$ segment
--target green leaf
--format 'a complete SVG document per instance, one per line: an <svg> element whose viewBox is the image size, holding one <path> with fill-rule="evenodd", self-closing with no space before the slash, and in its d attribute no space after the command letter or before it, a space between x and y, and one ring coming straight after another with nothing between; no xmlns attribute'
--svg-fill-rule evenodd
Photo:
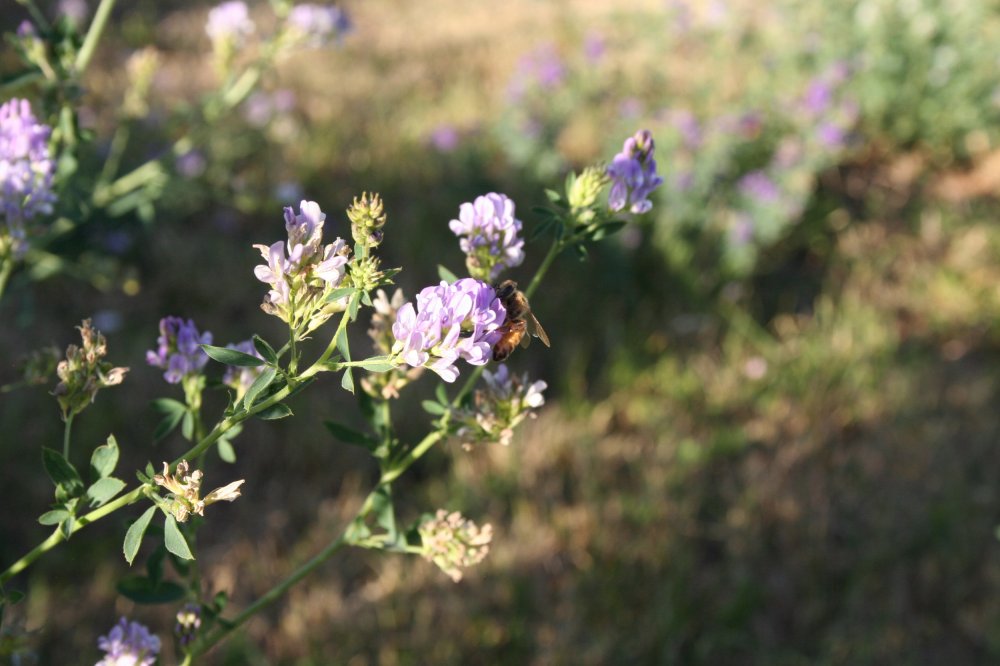
<svg viewBox="0 0 1000 666"><path fill-rule="evenodd" d="M68 517L70 516L70 512L64 509L57 509L46 512L38 518L38 522L43 525L51 526L60 524L62 522Z"/></svg>
<svg viewBox="0 0 1000 666"><path fill-rule="evenodd" d="M75 520L74 516L70 515L62 521L59 527L62 534L65 539L69 540L74 530L74 526Z"/></svg>
<svg viewBox="0 0 1000 666"><path fill-rule="evenodd" d="M194 556L191 551L173 515L167 515L165 520L164 529L164 544L169 551L181 559L193 560Z"/></svg>
<svg viewBox="0 0 1000 666"><path fill-rule="evenodd" d="M361 291L361 303L366 306L371 307L374 305L371 299L370 295L368 291Z"/></svg>
<svg viewBox="0 0 1000 666"><path fill-rule="evenodd" d="M348 313L349 317L352 322L356 320L358 313L361 299L355 295L351 297L348 306Z"/></svg>
<svg viewBox="0 0 1000 666"><path fill-rule="evenodd" d="M388 535L390 541L394 542L398 535L391 492L388 486L381 486L376 490L372 506L372 510L375 515L376 523L387 531Z"/></svg>
<svg viewBox="0 0 1000 666"><path fill-rule="evenodd" d="M140 576L134 576L120 580L117 586L117 592L136 603L149 604L172 603L183 599L186 594L185 588L173 581L156 581Z"/></svg>
<svg viewBox="0 0 1000 666"><path fill-rule="evenodd" d="M248 389L243 399L243 404L245 409L249 409L262 391L266 389L274 380L277 374L277 370L273 367L266 367L254 381Z"/></svg>
<svg viewBox="0 0 1000 666"><path fill-rule="evenodd" d="M435 390L435 396L439 402L443 405L449 404L446 388L444 383L438 383L438 384Z"/></svg>
<svg viewBox="0 0 1000 666"><path fill-rule="evenodd" d="M78 496L83 489L83 482L77 471L61 453L52 449L43 447L42 452L43 464L48 474L59 490L68 497Z"/></svg>
<svg viewBox="0 0 1000 666"><path fill-rule="evenodd" d="M457 276L451 271L443 265L439 264L437 268L439 278L451 284L457 281Z"/></svg>
<svg viewBox="0 0 1000 666"><path fill-rule="evenodd" d="M589 253L583 245L578 244L573 246L577 254L580 261L585 261L589 257Z"/></svg>
<svg viewBox="0 0 1000 666"><path fill-rule="evenodd" d="M3 603L10 605L15 605L21 601L25 597L25 593L18 590L9 590L4 593L2 599Z"/></svg>
<svg viewBox="0 0 1000 666"><path fill-rule="evenodd" d="M552 228L556 221L555 219L550 218L542 221L540 224L536 225L533 231L528 237L528 242L532 241L541 236Z"/></svg>
<svg viewBox="0 0 1000 666"><path fill-rule="evenodd" d="M182 419L181 428L182 435L185 439L192 440L194 432L194 415L190 410L185 412Z"/></svg>
<svg viewBox="0 0 1000 666"><path fill-rule="evenodd" d="M164 419L159 423L154 431L153 436L155 442L159 442L177 427L180 422L189 411L187 405L176 400L168 398L162 398L151 401L153 409L165 415Z"/></svg>
<svg viewBox="0 0 1000 666"><path fill-rule="evenodd" d="M156 506L151 506L134 522L130 526L126 534L123 546L123 552L126 560L131 566L140 547L144 535L156 510Z"/></svg>
<svg viewBox="0 0 1000 666"><path fill-rule="evenodd" d="M433 415L443 415L448 412L448 408L438 402L429 400L424 400L421 404L425 411Z"/></svg>
<svg viewBox="0 0 1000 666"><path fill-rule="evenodd" d="M355 393L355 388L352 371L352 368L347 368L344 373L341 384L342 388L352 393Z"/></svg>
<svg viewBox="0 0 1000 666"><path fill-rule="evenodd" d="M236 455L235 450L230 442L226 439L220 439L217 443L217 447L220 458L225 462L230 463L236 463Z"/></svg>
<svg viewBox="0 0 1000 666"><path fill-rule="evenodd" d="M127 484L123 481L113 477L105 477L97 481L88 488L86 493L92 507L97 507L104 504L123 490Z"/></svg>
<svg viewBox="0 0 1000 666"><path fill-rule="evenodd" d="M591 236L592 240L600 240L616 233L622 230L627 223L623 221L611 221L599 226L593 233Z"/></svg>
<svg viewBox="0 0 1000 666"><path fill-rule="evenodd" d="M545 189L545 193L547 197L551 202L555 203L559 203L562 199L562 195L557 191L550 189Z"/></svg>
<svg viewBox="0 0 1000 666"><path fill-rule="evenodd" d="M115 437L111 434L107 439L106 444L99 446L93 451L90 463L93 474L98 478L108 477L114 470L117 464L119 457L119 449Z"/></svg>
<svg viewBox="0 0 1000 666"><path fill-rule="evenodd" d="M286 405L282 403L276 403L276 404L256 414L256 417L262 420L277 420L289 416L293 414L292 410Z"/></svg>
<svg viewBox="0 0 1000 666"><path fill-rule="evenodd" d="M378 439L338 423L331 421L325 421L324 424L334 437L343 442L362 446L370 450L374 449L378 443Z"/></svg>
<svg viewBox="0 0 1000 666"><path fill-rule="evenodd" d="M360 367L371 372L381 373L390 371L396 368L395 365L388 361L389 356L377 356L359 361Z"/></svg>
<svg viewBox="0 0 1000 666"><path fill-rule="evenodd" d="M532 212L548 220L556 219L560 216L558 213L549 208L541 206L533 206L531 209Z"/></svg>
<svg viewBox="0 0 1000 666"><path fill-rule="evenodd" d="M257 352L270 364L277 364L278 360L277 354L271 345L266 340L255 334L252 338L253 344Z"/></svg>
<svg viewBox="0 0 1000 666"><path fill-rule="evenodd" d="M347 296L351 296L358 289L355 287L341 287L333 290L325 299L327 303L340 300Z"/></svg>
<svg viewBox="0 0 1000 666"><path fill-rule="evenodd" d="M217 361L229 365L239 367L258 367L265 364L264 360L253 355L231 349L211 345L203 344L199 346L205 351L208 356Z"/></svg>

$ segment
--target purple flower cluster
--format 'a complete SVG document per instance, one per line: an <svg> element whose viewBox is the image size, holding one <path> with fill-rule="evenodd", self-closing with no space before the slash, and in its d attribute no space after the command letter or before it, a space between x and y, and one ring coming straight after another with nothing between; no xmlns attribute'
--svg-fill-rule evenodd
<svg viewBox="0 0 1000 666"><path fill-rule="evenodd" d="M98 647L106 653L103 659L94 666L152 666L156 660L161 648L160 639L139 622L129 622L123 617L110 631L107 636L103 636L98 639Z"/></svg>
<svg viewBox="0 0 1000 666"><path fill-rule="evenodd" d="M301 4L294 7L289 14L287 19L290 30L307 45L313 47L322 47L330 44L343 35L351 30L352 25L347 14L337 7L312 4Z"/></svg>
<svg viewBox="0 0 1000 666"><path fill-rule="evenodd" d="M450 285L443 281L438 285L425 288L416 297L416 307L407 302L398 310L392 332L395 339L393 354L409 365L415 367L427 366L448 382L454 382L459 373L454 364L460 357L473 365L484 365L491 357L492 348L502 335L498 330L505 320L506 311L492 287L481 281L471 278L463 278Z"/></svg>
<svg viewBox="0 0 1000 666"><path fill-rule="evenodd" d="M304 308L320 305L318 300L327 291L339 286L346 275L349 249L345 241L339 237L332 243L322 246L322 232L326 216L317 203L310 201L300 201L300 211L297 216L292 207L285 207L284 216L288 242L279 241L269 246L254 244L268 264L257 266L254 271L256 278L272 287L261 307L267 312L278 316L291 324L300 313L292 311L293 306ZM293 305L292 293L303 292Z"/></svg>
<svg viewBox="0 0 1000 666"><path fill-rule="evenodd" d="M219 43L228 42L238 44L245 38L255 32L255 26L249 15L249 11L246 3L240 0L232 0L223 3L213 8L209 12L205 30L213 43Z"/></svg>
<svg viewBox="0 0 1000 666"><path fill-rule="evenodd" d="M652 209L652 203L648 197L664 181L657 173L657 166L653 155L655 146L651 133L647 130L640 130L633 136L626 139L622 151L614 157L612 162L607 168L607 174L612 181L612 185L608 202L612 211L619 211L628 206L630 211L637 214L644 213Z"/></svg>
<svg viewBox="0 0 1000 666"><path fill-rule="evenodd" d="M525 257L523 249L524 241L519 235L523 223L515 217L515 203L503 194L491 193L478 197L471 203L461 203L458 219L450 220L449 227L460 239L460 246L467 256L467 266L473 278L494 281L503 270L520 265Z"/></svg>
<svg viewBox="0 0 1000 666"><path fill-rule="evenodd" d="M55 165L47 144L52 129L36 119L27 100L13 99L0 106L0 211L6 220L9 232L14 241L15 253L23 249L24 228L23 223L37 215L50 213L56 197L52 190L52 183Z"/></svg>
<svg viewBox="0 0 1000 666"><path fill-rule="evenodd" d="M174 384L181 382L186 376L198 374L210 359L199 345L212 343L213 337L210 332L199 333L193 321L171 316L161 319L159 327L160 335L157 340L158 346L156 350L147 350L146 359L148 364L165 370L164 377L167 382Z"/></svg>

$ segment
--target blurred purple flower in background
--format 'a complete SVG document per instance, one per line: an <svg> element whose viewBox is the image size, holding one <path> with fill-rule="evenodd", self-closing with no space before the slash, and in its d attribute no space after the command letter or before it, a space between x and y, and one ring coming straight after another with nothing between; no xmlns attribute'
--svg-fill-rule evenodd
<svg viewBox="0 0 1000 666"><path fill-rule="evenodd" d="M452 124L441 124L434 128L430 133L428 137L429 144L439 152L446 153L453 151L458 146L460 138L458 130Z"/></svg>
<svg viewBox="0 0 1000 666"><path fill-rule="evenodd" d="M239 0L232 0L223 3L213 8L209 12L205 29L213 43L230 42L238 44L255 32L255 26L249 15L249 11L246 3Z"/></svg>
<svg viewBox="0 0 1000 666"><path fill-rule="evenodd" d="M425 288L416 297L416 307L408 302L398 310L392 332L396 341L393 346L393 354L409 365L415 367L427 366L447 382L454 382L460 374L455 364L460 357L473 365L484 365L491 357L492 348L502 335L498 330L506 318L506 311L492 287L484 282L471 278L463 278L450 285L443 281L438 285Z"/></svg>
<svg viewBox="0 0 1000 666"><path fill-rule="evenodd" d="M184 320L178 317L169 316L161 319L159 327L160 335L157 340L158 346L156 350L147 350L146 359L148 364L165 370L164 378L168 383L177 384L186 376L198 374L210 359L199 345L212 343L213 337L210 332L199 333L192 320Z"/></svg>
<svg viewBox="0 0 1000 666"><path fill-rule="evenodd" d="M584 55L587 61L591 64L597 64L603 57L607 49L605 37L599 32L595 31L590 31L585 38L583 46Z"/></svg>
<svg viewBox="0 0 1000 666"><path fill-rule="evenodd" d="M524 240L519 236L523 223L515 217L515 203L504 194L489 193L475 199L473 203L464 203L460 205L459 217L450 221L449 227L460 239L460 247L467 256L467 266L471 275L476 278L491 281L496 279L503 270L520 265L525 257L523 250Z"/></svg>
<svg viewBox="0 0 1000 666"><path fill-rule="evenodd" d="M178 173L186 178L192 179L201 175L206 168L207 162L203 154L198 150L191 150L178 156L175 161L175 166Z"/></svg>
<svg viewBox="0 0 1000 666"><path fill-rule="evenodd" d="M616 212L628 207L632 213L640 214L649 211L653 206L648 197L664 181L657 173L657 166L653 155L655 146L651 133L647 130L640 130L633 136L626 139L621 152L614 157L612 162L607 168L607 174L612 181L608 202L610 209Z"/></svg>
<svg viewBox="0 0 1000 666"><path fill-rule="evenodd" d="M78 28L84 24L90 12L88 5L86 0L60 0L57 6L57 12L59 16L66 17L72 24Z"/></svg>
<svg viewBox="0 0 1000 666"><path fill-rule="evenodd" d="M566 67L553 44L549 43L540 46L521 57L508 88L508 92L513 101L518 101L530 88L537 87L542 90L551 90L557 88L564 82L566 75Z"/></svg>
<svg viewBox="0 0 1000 666"><path fill-rule="evenodd" d="M336 43L342 36L351 30L352 25L347 15L339 7L313 4L299 4L292 9L287 18L287 24L290 31L306 45L312 47L322 47Z"/></svg>
<svg viewBox="0 0 1000 666"><path fill-rule="evenodd" d="M776 184L767 174L760 170L756 170L748 173L739 180L737 187L742 194L759 203L768 204L776 202L779 198L781 194L780 190Z"/></svg>
<svg viewBox="0 0 1000 666"><path fill-rule="evenodd" d="M161 648L160 639L149 631L145 626L137 622L129 622L126 618L122 617L119 623L114 626L107 635L98 638L98 647L106 653L105 657L95 666L152 666L156 660Z"/></svg>
<svg viewBox="0 0 1000 666"><path fill-rule="evenodd" d="M47 144L52 129L36 119L27 100L13 99L0 106L0 210L5 218L15 256L27 248L23 242L25 235L24 222L38 215L51 213L56 197L51 188L55 166Z"/></svg>

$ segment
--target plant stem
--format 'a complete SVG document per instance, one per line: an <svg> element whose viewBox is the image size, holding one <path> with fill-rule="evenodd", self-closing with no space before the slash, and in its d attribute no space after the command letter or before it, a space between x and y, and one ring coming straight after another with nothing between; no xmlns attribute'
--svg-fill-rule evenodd
<svg viewBox="0 0 1000 666"><path fill-rule="evenodd" d="M444 433L439 430L430 433L422 440L401 459L390 468L383 473L380 482L380 486L390 483L400 476L414 463L421 457L436 443L444 437Z"/></svg>
<svg viewBox="0 0 1000 666"><path fill-rule="evenodd" d="M177 463L184 459L195 459L211 446L227 431L237 424L279 402L289 395L294 388L291 386L286 386L269 398L255 405L248 413L222 419L203 440L183 454L171 464L171 469L176 468ZM103 506L98 508L75 520L72 529L72 533L137 500L143 495L144 485L138 487ZM42 555L53 548L64 540L61 530L57 529L52 535L0 574L0 585L28 567Z"/></svg>
<svg viewBox="0 0 1000 666"><path fill-rule="evenodd" d="M102 0L96 11L80 51L78 53L74 66L77 74L82 74L87 67L91 59L105 27L116 0Z"/></svg>
<svg viewBox="0 0 1000 666"><path fill-rule="evenodd" d="M252 616L281 597L286 591L305 577L345 545L344 535L342 534L280 583L266 593L234 618L208 635L193 648L189 654L189 659L202 654L248 620Z"/></svg>
<svg viewBox="0 0 1000 666"><path fill-rule="evenodd" d="M302 380L315 375L323 370L326 362L337 348L337 342L341 335L346 329L347 324L350 319L349 314L352 309L356 307L361 297L361 292L355 292L351 297L351 301L344 312L340 322L336 331L332 337L327 347L318 359L299 376Z"/></svg>
<svg viewBox="0 0 1000 666"><path fill-rule="evenodd" d="M0 575L0 584L4 583L29 566L41 556L53 548L64 540L63 531L57 528L49 537L24 556L14 563ZM78 518L74 521L72 531L74 532L137 500L142 496L144 486L140 486L113 501Z"/></svg>
<svg viewBox="0 0 1000 666"><path fill-rule="evenodd" d="M63 445L63 456L67 461L69 458L72 422L75 416L75 412L71 412L66 419L64 428Z"/></svg>
<svg viewBox="0 0 1000 666"><path fill-rule="evenodd" d="M556 257L565 248L561 238L555 238L547 253L528 286L524 291L525 296L530 299L540 285L542 280Z"/></svg>
<svg viewBox="0 0 1000 666"><path fill-rule="evenodd" d="M7 283L13 270L14 264L14 260L12 256L8 256L0 260L0 298L1 300Z"/></svg>

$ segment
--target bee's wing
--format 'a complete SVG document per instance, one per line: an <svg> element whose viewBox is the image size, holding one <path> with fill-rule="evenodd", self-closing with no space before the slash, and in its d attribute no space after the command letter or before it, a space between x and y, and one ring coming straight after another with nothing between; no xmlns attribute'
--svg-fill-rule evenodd
<svg viewBox="0 0 1000 666"><path fill-rule="evenodd" d="M533 313L529 311L528 313L528 320L532 328L531 333L540 339L545 346L550 347L551 345L548 337L545 331ZM527 340L529 336L525 336L525 340Z"/></svg>

